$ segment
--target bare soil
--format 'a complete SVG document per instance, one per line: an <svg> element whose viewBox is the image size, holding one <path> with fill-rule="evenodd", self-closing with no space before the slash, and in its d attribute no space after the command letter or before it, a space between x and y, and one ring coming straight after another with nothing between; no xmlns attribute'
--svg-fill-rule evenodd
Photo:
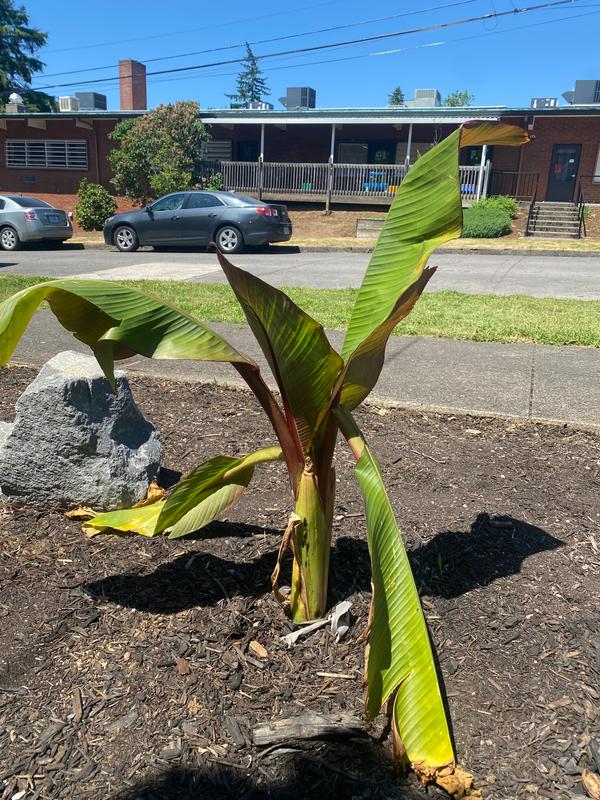
<svg viewBox="0 0 600 800"><path fill-rule="evenodd" d="M251 743L251 728L257 723L306 711L362 713L363 631L367 622L370 586L364 517L350 454L340 447L336 455L338 483L331 571L331 603L349 597L355 624L339 645L324 628L289 649L279 640L292 626L270 592L269 577L291 506L282 465L261 467L245 497L225 518L186 540L105 535L86 540L78 524L59 513L0 508L0 797L142 800L181 798L287 800L318 797L390 800L442 797L400 776L390 761L385 719L378 720L369 736L329 742L293 743L283 749L260 751ZM488 800L540 797L565 800L578 796L582 768L600 769L600 434L568 428L363 407L356 416L378 456L407 545L441 669L460 763L472 772ZM252 395L230 389L133 378L130 383L142 409L164 434L167 469L184 472L215 453L245 453L274 440ZM0 371L0 419L11 420L15 400L36 373L25 367ZM260 642L268 654L262 659L251 642Z"/></svg>

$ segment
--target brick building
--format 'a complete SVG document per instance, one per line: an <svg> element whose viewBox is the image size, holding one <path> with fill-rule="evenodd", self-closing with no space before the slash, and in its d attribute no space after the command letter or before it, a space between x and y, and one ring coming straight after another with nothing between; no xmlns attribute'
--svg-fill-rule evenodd
<svg viewBox="0 0 600 800"><path fill-rule="evenodd" d="M227 189L261 193L266 198L389 204L410 163L467 119L506 120L524 127L536 138L523 148L475 148L461 152L463 197L469 201L485 194L509 194L523 199L571 201L580 185L587 202L600 202L600 104L542 108L471 107L467 108L419 107L412 105L374 109L289 109L202 110L202 118L212 132L206 160L218 163L225 177ZM119 62L121 107L118 111L72 111L53 113L28 113L18 107L0 115L0 192L73 194L84 177L109 187L111 176L107 155L113 145L108 136L119 120L143 113L146 103L146 72L143 63L127 60Z"/></svg>

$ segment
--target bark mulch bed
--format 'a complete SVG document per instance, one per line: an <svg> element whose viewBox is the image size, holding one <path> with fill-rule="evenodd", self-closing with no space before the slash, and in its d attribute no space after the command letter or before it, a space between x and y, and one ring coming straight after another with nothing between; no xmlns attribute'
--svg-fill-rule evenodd
<svg viewBox="0 0 600 800"><path fill-rule="evenodd" d="M390 761L385 719L378 722L368 738L296 744L283 750L260 751L250 743L254 724L308 711L362 714L363 643L357 641L367 622L370 586L362 507L349 452L338 450L339 493L335 513L331 600L352 599L355 624L339 645L325 628L288 650L279 638L292 627L270 593L269 577L290 508L285 475L280 465L262 466L244 500L224 519L185 541L108 536L85 539L78 524L55 512L0 510L0 798L114 798L120 800L163 798L353 798L357 800L441 797L399 777ZM600 769L600 435L574 429L365 407L357 416L380 459L394 507L407 542L444 679L460 763L476 775L476 784L490 800L545 797L560 800L579 796L581 768ZM140 406L164 434L169 469L185 470L219 451L236 455L274 440L253 398L240 390L131 379ZM11 419L15 400L35 374L27 368L0 371L0 419Z"/></svg>

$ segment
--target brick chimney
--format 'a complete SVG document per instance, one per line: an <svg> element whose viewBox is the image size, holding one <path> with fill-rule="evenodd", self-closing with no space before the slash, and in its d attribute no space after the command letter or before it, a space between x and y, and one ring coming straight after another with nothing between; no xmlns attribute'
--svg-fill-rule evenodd
<svg viewBox="0 0 600 800"><path fill-rule="evenodd" d="M144 63L129 59L119 61L120 105L120 110L147 110L146 76L146 67Z"/></svg>

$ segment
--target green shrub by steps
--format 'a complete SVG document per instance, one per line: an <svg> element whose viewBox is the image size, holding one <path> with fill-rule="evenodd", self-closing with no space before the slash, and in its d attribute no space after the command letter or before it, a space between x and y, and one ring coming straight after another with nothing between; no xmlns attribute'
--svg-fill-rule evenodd
<svg viewBox="0 0 600 800"><path fill-rule="evenodd" d="M480 207L505 211L512 219L515 219L519 210L519 204L514 198L502 195L483 199L474 205L474 207Z"/></svg>
<svg viewBox="0 0 600 800"><path fill-rule="evenodd" d="M464 210L463 238L497 238L511 233L511 216L505 211L496 207L483 206L479 203L472 206Z"/></svg>
<svg viewBox="0 0 600 800"><path fill-rule="evenodd" d="M117 207L114 198L104 187L99 184L90 183L85 177L80 183L74 215L77 223L84 231L102 230L105 220L115 213Z"/></svg>

